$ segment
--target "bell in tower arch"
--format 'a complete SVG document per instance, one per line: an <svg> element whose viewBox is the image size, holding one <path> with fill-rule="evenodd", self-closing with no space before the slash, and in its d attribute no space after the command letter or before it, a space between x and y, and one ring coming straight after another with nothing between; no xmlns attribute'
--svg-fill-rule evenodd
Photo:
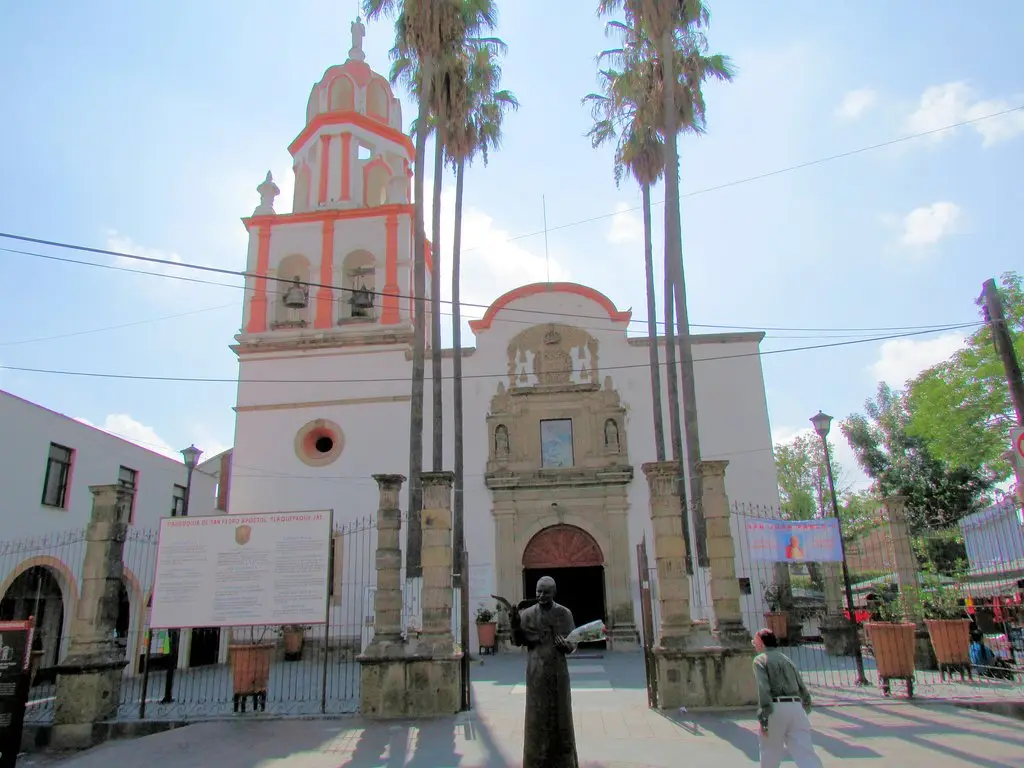
<svg viewBox="0 0 1024 768"><path fill-rule="evenodd" d="M374 304L373 296L369 290L364 285L354 290L350 299L351 313L351 317L369 317Z"/></svg>
<svg viewBox="0 0 1024 768"><path fill-rule="evenodd" d="M300 284L299 277L295 275L291 285L286 292L283 298L283 304L289 309L305 309L308 305L308 295L304 287Z"/></svg>

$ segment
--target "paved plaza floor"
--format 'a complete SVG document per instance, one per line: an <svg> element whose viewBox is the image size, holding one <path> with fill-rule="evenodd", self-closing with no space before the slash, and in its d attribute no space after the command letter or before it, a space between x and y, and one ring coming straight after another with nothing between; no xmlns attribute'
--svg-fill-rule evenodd
<svg viewBox="0 0 1024 768"><path fill-rule="evenodd" d="M357 717L329 719L274 719L252 714L202 723L139 739L111 742L75 756L33 755L23 758L25 767L58 765L62 768L196 767L239 768L445 767L510 768L520 765L523 740L525 659L521 656L498 656L473 665L474 711L449 718L405 723L368 722ZM757 764L757 728L752 711L723 714L666 713L648 710L643 682L643 662L640 654L612 654L571 660L575 724L581 763L592 768L632 768L688 765L721 768ZM1024 734L1018 721L931 702L826 700L812 714L816 747L826 766L862 766L927 765L931 768L978 766L985 768L1020 768L1024 763Z"/></svg>

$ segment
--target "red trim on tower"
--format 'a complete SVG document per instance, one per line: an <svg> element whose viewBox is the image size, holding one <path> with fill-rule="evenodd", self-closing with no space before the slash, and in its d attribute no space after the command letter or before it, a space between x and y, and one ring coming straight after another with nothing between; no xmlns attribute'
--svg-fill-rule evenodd
<svg viewBox="0 0 1024 768"><path fill-rule="evenodd" d="M330 145L331 135L326 134L321 136L321 147L320 164L318 188L318 202L323 205L327 200L329 175Z"/></svg>
<svg viewBox="0 0 1024 768"><path fill-rule="evenodd" d="M343 133L341 136L341 194L340 199L343 201L349 201L351 197L351 147L352 133Z"/></svg>
<svg viewBox="0 0 1024 768"><path fill-rule="evenodd" d="M298 154L308 141L312 137L323 127L339 125L353 125L363 129L379 137L393 142L403 147L411 158L415 153L415 148L411 139L400 131L382 123L375 119L354 111L338 111L319 114L312 120L305 127L289 146L288 150L294 156Z"/></svg>
<svg viewBox="0 0 1024 768"><path fill-rule="evenodd" d="M580 284L568 282L557 282L553 283L536 283L518 287L496 299L486 311L484 317L478 320L471 320L469 326L474 333L489 329L500 311L515 301L544 293L568 293L588 299L596 303L607 313L610 320L616 323L628 323L631 319L632 311L619 311L608 297L592 288Z"/></svg>
<svg viewBox="0 0 1024 768"><path fill-rule="evenodd" d="M414 206L410 204L390 204L388 205L368 208L348 209L338 209L332 208L287 214L273 214L244 217L240 220L248 228L254 225L271 228L276 226L306 223L321 222L327 220L368 219L390 215L391 213L414 215Z"/></svg>
<svg viewBox="0 0 1024 768"><path fill-rule="evenodd" d="M380 321L384 325L393 325L399 323L399 300L398 269L398 214L390 214L385 221L386 241L385 279L382 316Z"/></svg>

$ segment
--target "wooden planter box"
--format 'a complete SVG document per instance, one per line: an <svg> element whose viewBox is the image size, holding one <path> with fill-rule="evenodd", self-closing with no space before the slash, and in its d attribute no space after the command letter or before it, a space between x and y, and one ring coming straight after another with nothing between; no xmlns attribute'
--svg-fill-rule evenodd
<svg viewBox="0 0 1024 768"><path fill-rule="evenodd" d="M301 659L304 646L304 630L301 629L297 630L286 630L282 631L284 643L284 655L286 660L292 661Z"/></svg>
<svg viewBox="0 0 1024 768"><path fill-rule="evenodd" d="M889 680L900 679L907 681L908 696L913 697L913 682L915 666L915 636L916 626L912 623L867 622L864 626L874 654L877 672L885 695L890 695Z"/></svg>
<svg viewBox="0 0 1024 768"><path fill-rule="evenodd" d="M961 671L961 676L965 671L969 673L970 661L970 620L966 619L941 620L926 619L925 623L941 674L944 678L947 670L951 668Z"/></svg>
<svg viewBox="0 0 1024 768"><path fill-rule="evenodd" d="M497 626L496 622L489 622L485 623L476 623L477 630L478 642L482 653L484 649L489 649L492 654L496 644Z"/></svg>
<svg viewBox="0 0 1024 768"><path fill-rule="evenodd" d="M269 676L275 644L266 643L254 645L233 645L229 646L233 676L234 711L246 712L246 696L253 696L253 710L265 711Z"/></svg>
<svg viewBox="0 0 1024 768"><path fill-rule="evenodd" d="M787 641L788 634L788 615L784 613L769 612L764 614L766 628L772 631L776 636L781 644Z"/></svg>

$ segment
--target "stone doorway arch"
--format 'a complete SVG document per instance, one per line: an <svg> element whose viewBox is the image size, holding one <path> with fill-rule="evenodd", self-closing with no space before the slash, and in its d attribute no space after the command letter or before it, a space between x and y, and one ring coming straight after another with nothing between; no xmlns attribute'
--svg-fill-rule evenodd
<svg viewBox="0 0 1024 768"><path fill-rule="evenodd" d="M523 555L523 568L528 569L544 569L604 566L604 556L598 543L588 532L576 526L564 524L556 524L543 529L533 536L527 545Z"/></svg>
<svg viewBox="0 0 1024 768"><path fill-rule="evenodd" d="M522 560L524 596L531 597L540 578L546 575L554 578L557 586L556 601L571 610L576 626L599 619L607 623L608 615L605 597L605 558L600 546L591 534L579 527L566 524L555 524L542 529L532 537L525 548ZM603 641L594 645L605 646Z"/></svg>

